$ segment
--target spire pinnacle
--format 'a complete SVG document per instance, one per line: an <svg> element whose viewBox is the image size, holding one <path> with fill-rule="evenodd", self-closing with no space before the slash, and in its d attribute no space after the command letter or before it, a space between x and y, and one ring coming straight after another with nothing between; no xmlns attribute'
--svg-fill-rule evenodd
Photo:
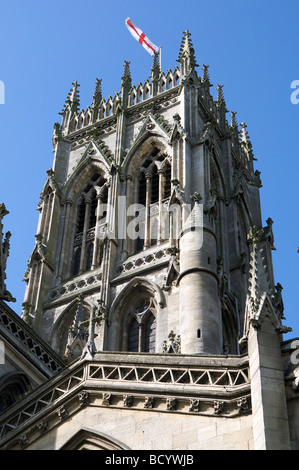
<svg viewBox="0 0 299 470"><path fill-rule="evenodd" d="M217 89L217 101L218 105L219 105L223 104L225 107L225 100L223 92L223 85L218 84Z"/></svg>
<svg viewBox="0 0 299 470"><path fill-rule="evenodd" d="M125 109L128 105L128 101L129 93L131 88L132 80L131 82L130 62L125 60L124 65L124 72L121 81L121 91L122 107Z"/></svg>
<svg viewBox="0 0 299 470"><path fill-rule="evenodd" d="M154 54L152 69L151 68L152 74L158 74L160 72L159 55L156 51Z"/></svg>
<svg viewBox="0 0 299 470"><path fill-rule="evenodd" d="M238 124L236 116L237 113L233 111L231 111L231 127L236 128L238 128Z"/></svg>
<svg viewBox="0 0 299 470"><path fill-rule="evenodd" d="M76 81L71 84L73 85L68 94L65 103L66 103L61 113L62 115L68 106L71 110L72 114L74 113L78 113L79 108L80 104L79 91L78 89L80 85L79 85L77 81Z"/></svg>
<svg viewBox="0 0 299 470"><path fill-rule="evenodd" d="M102 96L102 88L101 83L102 85L102 80L98 78L96 80L96 84L95 91L93 97L92 105L93 107L101 102Z"/></svg>
<svg viewBox="0 0 299 470"><path fill-rule="evenodd" d="M208 72L209 65L203 64L202 71L203 71L202 78L202 82L205 83L209 84L211 87L210 81L209 70Z"/></svg>
<svg viewBox="0 0 299 470"><path fill-rule="evenodd" d="M246 126L245 122L243 122L240 124L241 128L240 134L241 142L248 143L250 139L249 138L247 130L247 124Z"/></svg>
<svg viewBox="0 0 299 470"><path fill-rule="evenodd" d="M195 53L193 45L191 40L191 36L190 32L187 30L183 32L183 38L181 43L179 55L178 60L181 64L181 70L184 76L188 76L187 75L191 69L193 69L199 65L196 62Z"/></svg>
<svg viewBox="0 0 299 470"><path fill-rule="evenodd" d="M80 101L79 96L79 92L78 87L80 86L77 81L76 81L72 83L73 86L70 91L67 98L66 102L77 103L79 107Z"/></svg>
<svg viewBox="0 0 299 470"><path fill-rule="evenodd" d="M132 84L131 83L131 78L130 65L130 61L125 61L124 64L124 73L122 79L123 84L128 83Z"/></svg>

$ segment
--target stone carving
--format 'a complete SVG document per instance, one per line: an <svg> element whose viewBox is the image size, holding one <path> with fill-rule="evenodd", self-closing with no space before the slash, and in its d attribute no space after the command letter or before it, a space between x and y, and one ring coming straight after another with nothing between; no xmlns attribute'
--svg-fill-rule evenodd
<svg viewBox="0 0 299 470"><path fill-rule="evenodd" d="M131 407L133 404L133 396L131 395L124 395L123 400L123 405L127 407Z"/></svg>
<svg viewBox="0 0 299 470"><path fill-rule="evenodd" d="M248 411L249 408L248 399L247 397L240 398L242 399L237 400L237 406L239 409L239 413L245 412Z"/></svg>
<svg viewBox="0 0 299 470"><path fill-rule="evenodd" d="M168 336L168 340L165 340L163 343L163 353L178 353L178 355L181 351L181 340L180 335L177 335L171 330Z"/></svg>
<svg viewBox="0 0 299 470"><path fill-rule="evenodd" d="M103 394L102 405L107 406L111 405L110 404L111 399L112 395L109 393L105 393Z"/></svg>
<svg viewBox="0 0 299 470"><path fill-rule="evenodd" d="M218 414L217 415L223 412L224 406L224 402L222 401L214 401L214 414Z"/></svg>
<svg viewBox="0 0 299 470"><path fill-rule="evenodd" d="M24 448L29 442L29 440L26 434L22 434L24 435L21 435L18 441L19 444L21 448Z"/></svg>
<svg viewBox="0 0 299 470"><path fill-rule="evenodd" d="M64 406L61 406L58 411L57 413L60 420L61 420L65 419L68 415L68 412Z"/></svg>
<svg viewBox="0 0 299 470"><path fill-rule="evenodd" d="M190 399L190 403L189 410L191 412L198 412L199 410L200 404L200 400L198 399Z"/></svg>
<svg viewBox="0 0 299 470"><path fill-rule="evenodd" d="M176 410L178 402L177 403L177 399L172 397L173 398L168 398L166 402L167 411L168 410L172 410L170 411Z"/></svg>
<svg viewBox="0 0 299 470"><path fill-rule="evenodd" d="M148 409L152 409L154 404L154 398L150 396L147 396L145 399L144 408Z"/></svg>
<svg viewBox="0 0 299 470"><path fill-rule="evenodd" d="M7 291L5 282L6 276L5 270L6 272L7 259L9 255L11 233L7 232L3 240L3 231L2 233L3 227L2 220L5 215L9 214L5 206L2 202L0 205L0 299L10 302L14 302L16 301L8 291Z"/></svg>
<svg viewBox="0 0 299 470"><path fill-rule="evenodd" d="M88 404L89 402L89 393L87 391L83 391L78 394L78 398L80 403L81 408L82 407Z"/></svg>
<svg viewBox="0 0 299 470"><path fill-rule="evenodd" d="M43 420L37 424L37 427L41 433L42 433L46 432L49 427L49 425L48 421L44 420Z"/></svg>

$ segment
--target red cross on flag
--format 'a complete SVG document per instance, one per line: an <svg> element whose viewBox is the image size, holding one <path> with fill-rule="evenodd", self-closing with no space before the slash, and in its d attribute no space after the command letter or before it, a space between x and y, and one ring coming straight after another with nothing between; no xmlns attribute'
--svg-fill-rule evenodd
<svg viewBox="0 0 299 470"><path fill-rule="evenodd" d="M150 41L144 33L136 26L131 22L130 18L127 18L125 21L127 27L130 32L135 39L153 56L154 56L154 54L159 52L159 47L158 47Z"/></svg>

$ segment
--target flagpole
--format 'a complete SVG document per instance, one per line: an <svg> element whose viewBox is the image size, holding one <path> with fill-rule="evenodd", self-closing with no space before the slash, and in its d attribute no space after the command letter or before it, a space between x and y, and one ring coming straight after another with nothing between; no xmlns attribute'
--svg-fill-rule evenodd
<svg viewBox="0 0 299 470"><path fill-rule="evenodd" d="M160 69L162 72L162 46L159 46L160 53L159 51L160 59Z"/></svg>

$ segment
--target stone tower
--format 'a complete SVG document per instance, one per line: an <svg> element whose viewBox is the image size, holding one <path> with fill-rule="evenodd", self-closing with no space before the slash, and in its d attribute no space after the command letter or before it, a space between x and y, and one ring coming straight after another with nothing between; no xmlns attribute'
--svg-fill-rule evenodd
<svg viewBox="0 0 299 470"><path fill-rule="evenodd" d="M93 347L97 350L152 352L161 353L170 332L181 339L181 353L238 354L243 330L246 299L248 288L251 245L247 237L252 227L257 227L263 235L261 242L269 292L275 294L271 255L273 246L272 223L262 228L259 198L260 179L259 172L254 170L252 146L244 123L238 126L235 112L231 112L231 122L227 123L227 111L222 86L218 84L216 100L212 97L208 66L204 65L201 78L196 72L197 64L190 34L187 30L182 39L177 66L165 74L159 69L158 56L154 57L150 80L136 87L131 83L130 64L125 62L120 92L106 100L102 97L101 80L97 79L91 106L80 110L79 84L74 82L63 109L61 124L55 124L53 137L54 161L41 195L39 207L40 214L35 244L25 277L27 282L23 316L46 341L62 356L73 358L81 354L88 341L88 325L91 315L95 315Z"/></svg>
<svg viewBox="0 0 299 470"><path fill-rule="evenodd" d="M154 57L149 80L135 86L132 82L129 61L125 62L119 92L105 99L102 95L101 79L97 79L90 106L80 110L79 84L74 81L61 114L61 122L54 125L53 143L54 163L47 176L38 207L40 213L35 243L25 275L26 289L21 323L1 302L0 320L4 329L17 324L10 332L25 330L14 341L23 341L22 348L30 348L35 372L35 361L43 361L43 370L55 358L55 368L48 379L22 403L13 406L0 423L0 439L8 448L53 449L105 448L116 449L178 449L207 448L290 449L290 424L293 445L298 447L295 401L298 386L291 392L290 423L288 417L283 353L289 358L291 347L282 346L282 335L287 329L282 324L284 310L280 284L275 285L271 254L274 244L271 218L262 223L259 192L261 185L260 173L254 167L254 154L245 122L238 124L235 111L231 111L229 121L222 85L218 85L216 97L212 96L208 66L204 64L200 75L189 31L184 31L176 67L165 74L159 67L158 55Z"/></svg>

